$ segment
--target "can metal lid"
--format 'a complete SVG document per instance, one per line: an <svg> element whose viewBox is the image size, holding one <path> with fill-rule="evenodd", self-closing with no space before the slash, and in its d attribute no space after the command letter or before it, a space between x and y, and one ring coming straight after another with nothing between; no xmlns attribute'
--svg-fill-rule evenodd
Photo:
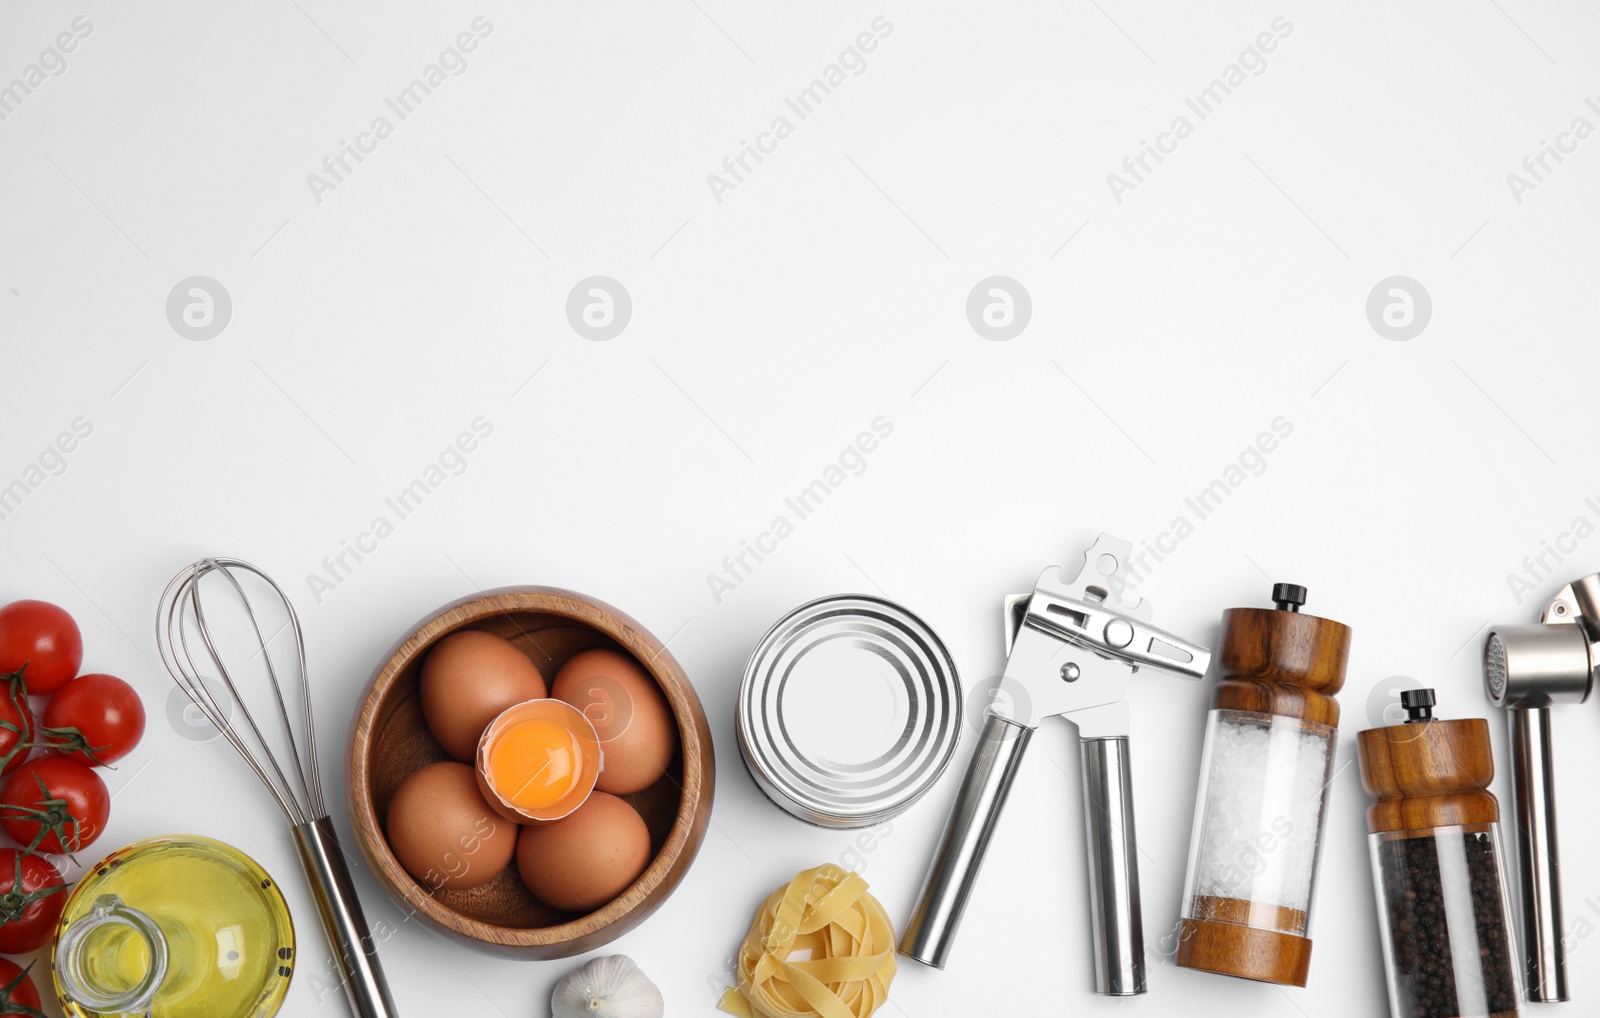
<svg viewBox="0 0 1600 1018"><path fill-rule="evenodd" d="M782 618L761 639L748 661L740 688L737 723L741 752L752 777L772 801L791 814L821 827L846 828L869 826L903 812L932 786L952 758L959 736L963 701L953 660L935 633L920 618L893 602L866 595L837 595L805 603Z"/></svg>

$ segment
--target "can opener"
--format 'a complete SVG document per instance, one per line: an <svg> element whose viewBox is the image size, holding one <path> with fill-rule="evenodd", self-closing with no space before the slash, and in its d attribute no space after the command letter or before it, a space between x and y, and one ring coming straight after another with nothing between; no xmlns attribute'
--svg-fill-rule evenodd
<svg viewBox="0 0 1600 1018"><path fill-rule="evenodd" d="M1128 739L1130 722L1125 695L1130 678L1144 666L1199 680L1209 667L1210 651L1150 625L1151 605L1141 597L1125 603L1121 593L1130 580L1131 543L1102 533L1087 551L1077 576L1070 581L1063 567L1046 568L1032 593L1006 597L1004 613L1008 657L1003 682L1024 694L991 705L976 748L898 950L916 961L943 969L994 830L1032 733L1045 718L1059 715L1074 723L1079 733L1096 959L1096 991L1108 995L1132 995L1146 991L1143 938Z"/></svg>

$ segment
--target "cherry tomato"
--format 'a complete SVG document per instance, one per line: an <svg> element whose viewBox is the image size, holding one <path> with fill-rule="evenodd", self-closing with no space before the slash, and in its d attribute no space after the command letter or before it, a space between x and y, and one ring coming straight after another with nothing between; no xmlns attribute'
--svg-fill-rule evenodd
<svg viewBox="0 0 1600 1018"><path fill-rule="evenodd" d="M48 860L37 854L28 855L16 849L4 848L0 850L0 952L8 954L25 954L39 949L50 939L66 901L63 877Z"/></svg>
<svg viewBox="0 0 1600 1018"><path fill-rule="evenodd" d="M76 729L87 747L63 748L63 755L89 765L112 763L124 757L140 742L145 729L146 717L140 697L128 683L112 675L95 673L81 676L69 682L52 696L42 717L45 730ZM43 733L53 741L59 739L56 730ZM4 750L4 730L0 728L0 753Z"/></svg>
<svg viewBox="0 0 1600 1018"><path fill-rule="evenodd" d="M109 816L109 791L96 771L78 761L59 756L48 755L29 760L8 778L0 795L0 825L20 845L50 854L70 854L88 847L103 833Z"/></svg>
<svg viewBox="0 0 1600 1018"><path fill-rule="evenodd" d="M35 726L28 704L25 689L19 684L8 683L0 679L0 760L5 760L0 774L9 774L22 765L33 750L22 744L32 739Z"/></svg>
<svg viewBox="0 0 1600 1018"><path fill-rule="evenodd" d="M25 1015L31 1018L48 1018L40 1009L41 1001L36 987L28 974L28 970L21 967L8 959L0 958L0 1015Z"/></svg>
<svg viewBox="0 0 1600 1018"><path fill-rule="evenodd" d="M29 694L51 694L76 676L83 656L81 633L72 617L58 606L40 600L19 600L0 608L0 675L26 670L24 678Z"/></svg>

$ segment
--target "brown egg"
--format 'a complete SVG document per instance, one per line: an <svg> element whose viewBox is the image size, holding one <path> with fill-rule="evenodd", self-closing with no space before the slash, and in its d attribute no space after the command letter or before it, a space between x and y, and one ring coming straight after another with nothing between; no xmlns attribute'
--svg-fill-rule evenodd
<svg viewBox="0 0 1600 1018"><path fill-rule="evenodd" d="M575 913L590 913L619 895L643 873L652 859L649 832L641 816L625 800L598 790L579 809L564 819L541 825L522 827L516 845L517 870L534 896L556 908Z"/></svg>
<svg viewBox="0 0 1600 1018"><path fill-rule="evenodd" d="M462 762L472 762L482 732L502 711L515 704L548 696L545 679L531 659L505 638L477 630L464 630L447 636L430 649L421 669L420 690L421 706L428 727L450 756Z"/></svg>
<svg viewBox="0 0 1600 1018"><path fill-rule="evenodd" d="M656 782L668 767L677 746L676 723L660 687L631 657L606 649L593 649L576 654L560 668L552 685L551 697L566 701L581 710L594 725L603 749L603 764L596 788L621 796L643 790Z"/></svg>
<svg viewBox="0 0 1600 1018"><path fill-rule="evenodd" d="M387 807L386 830L390 847L403 867L426 887L433 890L476 887L494 878L508 866L515 850L517 826L498 815L481 797L473 768L452 761L427 765L408 776L395 792Z"/></svg>

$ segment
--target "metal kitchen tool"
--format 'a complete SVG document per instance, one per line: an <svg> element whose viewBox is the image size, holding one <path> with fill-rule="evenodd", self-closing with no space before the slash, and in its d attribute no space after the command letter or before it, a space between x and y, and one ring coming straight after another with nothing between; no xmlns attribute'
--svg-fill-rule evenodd
<svg viewBox="0 0 1600 1018"><path fill-rule="evenodd" d="M358 1018L395 1018L397 1013L380 966L376 950L324 801L316 753L315 731L302 634L296 612L284 591L261 569L235 558L206 558L184 568L165 589L157 614L157 643L165 667L209 722L232 744L268 790L287 819L325 931L337 957L347 1001ZM200 591L200 580L216 573L241 605L257 651L237 658L234 665L265 670L272 694L272 706L282 724L288 752L289 773L260 729L217 645ZM289 657L298 670L304 739L298 740L270 645L286 630L293 644ZM241 572L260 579L271 589L265 600L278 600L286 620L278 631L267 634L239 576ZM226 688L226 700L212 676Z"/></svg>
<svg viewBox="0 0 1600 1018"><path fill-rule="evenodd" d="M755 782L776 805L808 823L829 828L853 828L874 825L897 815L922 796L940 776L955 752L963 706L954 662L936 634L918 617L891 601L864 595L839 595L811 601L786 614L762 638L749 658L740 687L736 723L742 757Z"/></svg>
<svg viewBox="0 0 1600 1018"><path fill-rule="evenodd" d="M1566 584L1545 607L1540 624L1501 626L1490 629L1485 645L1484 670L1487 692L1495 705L1510 709L1514 802L1519 845L1524 969L1530 998L1541 1003L1570 1000L1567 987L1554 784L1550 710L1553 705L1585 702L1594 688L1596 667L1600 667L1600 573Z"/></svg>
<svg viewBox="0 0 1600 1018"><path fill-rule="evenodd" d="M991 710L898 950L914 960L943 969L993 832L1032 733L1045 717L1064 716L1079 729L1092 903L1091 917L1097 948L1096 990L1105 995L1129 995L1145 992L1143 940L1128 741L1129 716L1124 697L1129 679L1144 666L1199 680L1209 664L1209 651L1149 625L1150 605L1142 599L1123 601L1132 544L1102 533L1084 555L1084 563L1074 579L1058 566L1045 570L1032 593L1006 598L1004 610L1008 657L1004 680L1017 686L1008 717L997 700Z"/></svg>

